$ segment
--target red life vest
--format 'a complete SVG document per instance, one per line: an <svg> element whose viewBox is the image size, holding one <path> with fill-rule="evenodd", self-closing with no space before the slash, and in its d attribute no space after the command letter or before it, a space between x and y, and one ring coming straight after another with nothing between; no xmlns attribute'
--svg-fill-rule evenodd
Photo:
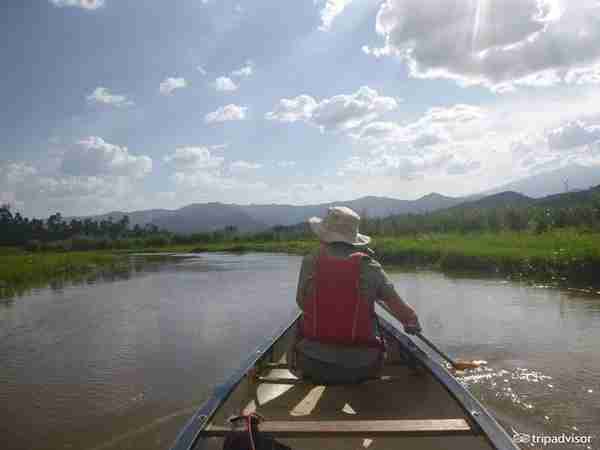
<svg viewBox="0 0 600 450"><path fill-rule="evenodd" d="M360 289L360 272L361 260L366 254L357 252L345 259L330 257L322 246L316 264L313 294L304 301L303 313L300 325L300 334L305 338L327 344L376 347L383 349L383 342L375 335L374 324L375 319L374 304L361 296Z"/></svg>

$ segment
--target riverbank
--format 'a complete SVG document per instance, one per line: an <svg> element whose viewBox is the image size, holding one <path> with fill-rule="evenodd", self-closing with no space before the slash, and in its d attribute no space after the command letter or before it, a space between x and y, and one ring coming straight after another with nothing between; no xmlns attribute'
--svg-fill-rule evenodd
<svg viewBox="0 0 600 450"><path fill-rule="evenodd" d="M577 286L600 286L600 233L584 233L573 230L560 230L541 234L525 233L509 233L460 235L454 234L446 235L438 234L413 237L374 237L371 247L382 264L403 267L436 269L445 272L465 272L504 276L516 279L522 279L555 284L569 284ZM193 252L235 251L282 252L296 254L306 254L318 246L317 240L301 240L299 241L235 242L212 243L194 247Z"/></svg>
<svg viewBox="0 0 600 450"><path fill-rule="evenodd" d="M52 253L41 252L37 253L26 252L17 248L11 247L9 248L0 248L0 297L10 296L21 291L38 286L43 286L56 280L70 279L104 270L118 270L125 265L126 255L103 251Z"/></svg>
<svg viewBox="0 0 600 450"><path fill-rule="evenodd" d="M449 273L467 272L472 274L493 275L558 285L600 287L600 233L587 233L574 230L559 230L540 234L508 232L504 233L459 235L455 234L435 234L412 237L374 237L371 247L382 264L402 268L427 268ZM81 275L100 270L113 270L126 263L125 259L132 253L148 253L259 252L284 253L303 255L317 248L318 243L315 239L263 241L239 238L234 240L197 244L187 244L156 246L123 250L114 250L66 252L28 252L15 248L0 248L0 296L10 289L42 285L58 278L66 278Z"/></svg>

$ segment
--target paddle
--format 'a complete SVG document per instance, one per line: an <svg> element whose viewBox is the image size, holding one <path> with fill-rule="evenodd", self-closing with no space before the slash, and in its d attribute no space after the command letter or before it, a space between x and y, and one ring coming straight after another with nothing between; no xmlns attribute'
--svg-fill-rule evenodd
<svg viewBox="0 0 600 450"><path fill-rule="evenodd" d="M430 347L446 360L448 361L455 370L461 370L478 368L486 362L480 361L476 361L454 360L447 355L443 352L421 333L417 333L416 336L417 336Z"/></svg>

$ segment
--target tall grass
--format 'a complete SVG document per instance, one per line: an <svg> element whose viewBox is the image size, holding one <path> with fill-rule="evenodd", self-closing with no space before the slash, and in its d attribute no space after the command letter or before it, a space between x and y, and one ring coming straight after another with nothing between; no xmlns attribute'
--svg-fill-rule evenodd
<svg viewBox="0 0 600 450"><path fill-rule="evenodd" d="M473 234L431 234L412 237L375 237L371 246L375 252L378 260L387 265L431 267L449 272L465 271L489 274L500 274L512 277L550 282L592 285L600 285L600 233L585 233L575 230L564 229L540 234L524 232L512 232ZM240 241L204 244L193 251L249 251L282 252L297 254L306 254L318 246L317 240L297 240L293 241L249 242Z"/></svg>
<svg viewBox="0 0 600 450"><path fill-rule="evenodd" d="M377 260L387 265L430 267L450 272L463 271L500 274L511 277L579 285L600 286L600 233L587 233L570 229L562 229L544 233L514 232L471 234L427 234L411 237L385 237L375 236L371 246L375 251ZM0 248L0 290L8 287L32 285L48 282L56 278L91 272L100 268L110 268L118 266L126 254L132 251L184 252L275 252L305 255L319 246L317 239L277 240L252 240L238 237L234 240L196 244L163 245L140 247L134 246L113 251L41 252L28 253L17 248Z"/></svg>
<svg viewBox="0 0 600 450"><path fill-rule="evenodd" d="M3 248L0 252L0 290L6 290L21 286L32 286L44 284L58 278L65 278L94 271L100 268L117 268L122 261L122 257L114 254L103 252L40 253L29 253L21 251L16 251Z"/></svg>

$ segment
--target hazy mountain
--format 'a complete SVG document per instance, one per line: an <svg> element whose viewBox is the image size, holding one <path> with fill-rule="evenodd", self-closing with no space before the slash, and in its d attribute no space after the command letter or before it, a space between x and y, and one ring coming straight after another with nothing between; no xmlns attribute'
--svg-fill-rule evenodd
<svg viewBox="0 0 600 450"><path fill-rule="evenodd" d="M508 191L515 191L530 197L538 198L550 195L564 192L567 190L583 190L588 189L593 186L600 185L600 166L589 167L577 165L571 165L560 169L546 172L509 183L487 191L483 192L482 195L488 195Z"/></svg>
<svg viewBox="0 0 600 450"><path fill-rule="evenodd" d="M579 191L574 191L566 193L550 195L536 201L536 205L551 208L558 208L580 206L590 206L598 204L600 201L600 184L587 190Z"/></svg>
<svg viewBox="0 0 600 450"><path fill-rule="evenodd" d="M460 209L484 209L516 207L515 208L521 207L534 206L538 200L513 191L507 191L483 197L476 200L464 202L454 207L450 208L451 210Z"/></svg>
<svg viewBox="0 0 600 450"><path fill-rule="evenodd" d="M517 192L509 191L494 194L471 201L467 201L458 205L439 211L441 214L445 211L452 211L476 209L515 208L541 207L546 208L563 208L579 206L588 206L597 205L600 200L600 185L588 189L563 193L555 194L539 198L532 198Z"/></svg>
<svg viewBox="0 0 600 450"><path fill-rule="evenodd" d="M174 211L162 209L154 209L152 210L147 210L128 212L115 211L100 215L90 217L93 219L98 221L111 219L112 218L114 222L120 220L125 214L129 217L131 226L139 225L142 226L147 223L151 223L163 217L173 214Z"/></svg>
<svg viewBox="0 0 600 450"><path fill-rule="evenodd" d="M125 215L129 216L131 226L139 225L152 224L172 232L186 234L201 231L211 231L233 225L244 231L256 231L267 228L266 224L258 222L246 213L243 209L236 205L230 205L218 203L208 203L204 204L192 204L176 210L146 210L130 212L114 212L92 217L95 221L106 220L110 218L114 221L118 221Z"/></svg>
<svg viewBox="0 0 600 450"><path fill-rule="evenodd" d="M447 197L434 193L413 201L396 199L384 197L368 196L353 200L310 205L263 205L255 204L240 206L243 210L256 220L269 225L290 225L305 221L310 217L315 216L323 217L327 213L327 209L332 206L347 206L360 214L370 217L385 217L391 215L426 212L448 207L464 202L464 198Z"/></svg>
<svg viewBox="0 0 600 450"><path fill-rule="evenodd" d="M205 204L193 204L174 211L170 214L159 217L152 222L160 228L166 229L173 232L187 234L200 231L210 231L223 228L227 226L236 226L239 230L246 231L256 231L267 228L267 224L257 221L237 205L230 205L219 203L209 203Z"/></svg>
<svg viewBox="0 0 600 450"><path fill-rule="evenodd" d="M186 233L215 230L227 226L235 226L241 231L256 231L278 225L291 225L306 221L311 216L324 216L328 208L335 205L346 206L369 217L382 217L401 214L426 212L445 208L462 203L466 198L455 198L433 193L413 201L371 196L353 200L312 205L293 205L261 204L241 205L217 203L194 204L175 210L155 210L135 211L130 213L114 212L92 217L96 220L102 220L110 217L117 222L123 215L128 214L131 225L151 223L173 232Z"/></svg>

